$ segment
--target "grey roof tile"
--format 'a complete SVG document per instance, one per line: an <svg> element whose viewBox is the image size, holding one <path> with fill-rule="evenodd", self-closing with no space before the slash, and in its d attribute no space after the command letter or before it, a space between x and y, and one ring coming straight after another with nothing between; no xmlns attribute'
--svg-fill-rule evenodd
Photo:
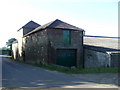
<svg viewBox="0 0 120 90"><path fill-rule="evenodd" d="M31 20L32 21L30 21L26 24L19 29L18 31L22 29L21 28L30 28L34 29L40 26L39 24Z"/></svg>

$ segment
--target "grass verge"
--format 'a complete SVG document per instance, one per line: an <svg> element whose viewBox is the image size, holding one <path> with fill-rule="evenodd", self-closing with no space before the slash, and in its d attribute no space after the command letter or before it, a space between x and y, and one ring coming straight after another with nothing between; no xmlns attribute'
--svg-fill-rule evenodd
<svg viewBox="0 0 120 90"><path fill-rule="evenodd" d="M39 64L37 63L33 64L31 64L31 65L46 69L48 70L61 72L69 74L77 74L90 73L116 73L120 72L120 68L115 67L113 68L114 67L110 68L112 67L106 68L71 68L61 67L49 65L44 64L40 63ZM25 63L23 61L15 60L16 61L20 63ZM27 63L25 64L29 64L31 63Z"/></svg>
<svg viewBox="0 0 120 90"><path fill-rule="evenodd" d="M76 68L72 69L70 68L66 68L54 66L47 65L41 64L34 64L34 66L35 66L49 70L61 72L70 74L74 74L87 73L117 73L119 71L120 73L120 68L82 68L84 69Z"/></svg>

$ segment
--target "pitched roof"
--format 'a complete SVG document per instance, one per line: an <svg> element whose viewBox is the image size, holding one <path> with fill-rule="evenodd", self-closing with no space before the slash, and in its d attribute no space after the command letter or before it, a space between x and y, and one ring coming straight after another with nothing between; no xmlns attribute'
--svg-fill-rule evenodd
<svg viewBox="0 0 120 90"><path fill-rule="evenodd" d="M19 29L18 31L22 29L21 28L30 28L34 29L40 26L39 24L31 20L32 21L30 21L26 24Z"/></svg>
<svg viewBox="0 0 120 90"><path fill-rule="evenodd" d="M84 48L87 48L93 50L102 52L106 53L110 52L113 53L111 52L116 53L114 52L120 53L120 50L118 49L109 48L98 46L86 45L84 45Z"/></svg>
<svg viewBox="0 0 120 90"><path fill-rule="evenodd" d="M76 30L85 31L82 29L77 27L64 22L58 19L55 20L50 22L35 29L29 33L23 36L26 36L33 33L38 31L41 30L48 28L52 28L65 29L69 29Z"/></svg>
<svg viewBox="0 0 120 90"><path fill-rule="evenodd" d="M84 40L83 40L85 45L97 46L102 47L115 49L119 49L120 51L119 43L120 38L119 40L119 38L108 37L104 38L106 37L96 37L92 36L94 37L90 37L86 36L88 37L84 36Z"/></svg>

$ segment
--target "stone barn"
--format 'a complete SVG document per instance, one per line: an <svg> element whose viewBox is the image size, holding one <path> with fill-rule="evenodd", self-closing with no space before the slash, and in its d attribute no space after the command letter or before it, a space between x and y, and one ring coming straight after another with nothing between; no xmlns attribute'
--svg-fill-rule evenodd
<svg viewBox="0 0 120 90"><path fill-rule="evenodd" d="M53 21L37 28L30 32L25 35L24 34L25 44L25 62L30 63L42 63L47 64L58 65L68 67L74 67L72 66L79 67L83 68L83 38L84 30L75 26L71 25L60 20L57 19Z"/></svg>
<svg viewBox="0 0 120 90"><path fill-rule="evenodd" d="M24 45L24 40L23 36L33 30L39 26L40 26L40 25L33 21L29 21L28 23L23 26L18 30L17 29L18 38L17 36L18 44L18 54L15 55L18 55L18 59L21 60L23 60L24 48L25 48ZM13 53L15 54L14 51Z"/></svg>

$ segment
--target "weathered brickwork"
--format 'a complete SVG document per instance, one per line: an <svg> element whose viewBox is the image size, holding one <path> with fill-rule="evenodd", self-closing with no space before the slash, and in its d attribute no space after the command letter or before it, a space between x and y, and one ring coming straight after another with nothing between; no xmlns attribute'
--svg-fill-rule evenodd
<svg viewBox="0 0 120 90"><path fill-rule="evenodd" d="M12 49L13 58L18 60L22 60L27 63L40 63L64 66L73 67L87 68L106 67L118 67L120 64L119 60L120 54L119 52L116 52L116 48L114 51L112 48L108 48L100 47L99 48L99 44L97 45L95 40L90 37L92 39L86 39L86 37L84 37L84 49L83 46L83 42L84 30L82 29L69 24L57 19L56 20L48 23L42 26L32 21L28 22L28 23L18 30L18 36L17 41L19 42L12 44L13 50ZM110 43L113 45L114 45L114 43ZM100 44L101 47L103 43L102 44Z"/></svg>
<svg viewBox="0 0 120 90"><path fill-rule="evenodd" d="M76 49L77 51L77 61L76 59L77 66L83 67L83 59L82 55L83 51L83 44L82 39L83 41L82 37L79 36L83 34L83 32L82 31L70 30L71 34L71 44L67 45L64 44L63 39L63 31L67 29L48 29L50 28L46 29L41 31L39 31L30 35L26 37L26 43L25 54L25 58L26 62L35 63L40 63L40 62L48 64L56 64L56 50L59 49Z"/></svg>
<svg viewBox="0 0 120 90"><path fill-rule="evenodd" d="M47 47L48 49L47 44L47 35L46 31L41 31L30 35L26 37L26 41L25 48L26 46L25 51L25 60L26 62L35 63L39 63L40 61L44 63L47 62Z"/></svg>
<svg viewBox="0 0 120 90"><path fill-rule="evenodd" d="M17 56L19 60L22 60L27 63L39 63L59 65L67 66L72 67L72 66L83 67L83 34L84 30L80 28L74 26L64 22L60 20L56 19L56 20L46 24L42 26L39 25L32 21L31 21L24 26L18 30L18 56ZM67 65L68 64L70 65Z"/></svg>
<svg viewBox="0 0 120 90"><path fill-rule="evenodd" d="M13 56L15 56L17 57L13 59L15 59L23 61L25 56L24 57L25 49L25 43L26 41L25 40L27 39L23 38L24 35L30 32L34 29L38 27L39 26L41 26L33 21L31 21L29 22L23 26L18 30L17 31L17 36L18 34L17 41L18 39L17 51L15 50L13 50L12 54L13 52ZM17 48L15 47L14 46L14 42L13 44L13 48ZM18 56L16 56L16 55L17 55Z"/></svg>
<svg viewBox="0 0 120 90"><path fill-rule="evenodd" d="M77 51L77 56L76 54L77 58L77 63L76 61L77 65L77 66L82 67L83 67L83 40L82 36L79 35L83 35L83 32L74 30L70 30L71 34L71 44L67 45L64 44L63 39L63 31L67 29L60 30L62 29L47 29L48 33L49 40L48 38L49 42L49 57L52 63L56 63L56 56L55 58L56 54L56 50L59 49L76 49Z"/></svg>

